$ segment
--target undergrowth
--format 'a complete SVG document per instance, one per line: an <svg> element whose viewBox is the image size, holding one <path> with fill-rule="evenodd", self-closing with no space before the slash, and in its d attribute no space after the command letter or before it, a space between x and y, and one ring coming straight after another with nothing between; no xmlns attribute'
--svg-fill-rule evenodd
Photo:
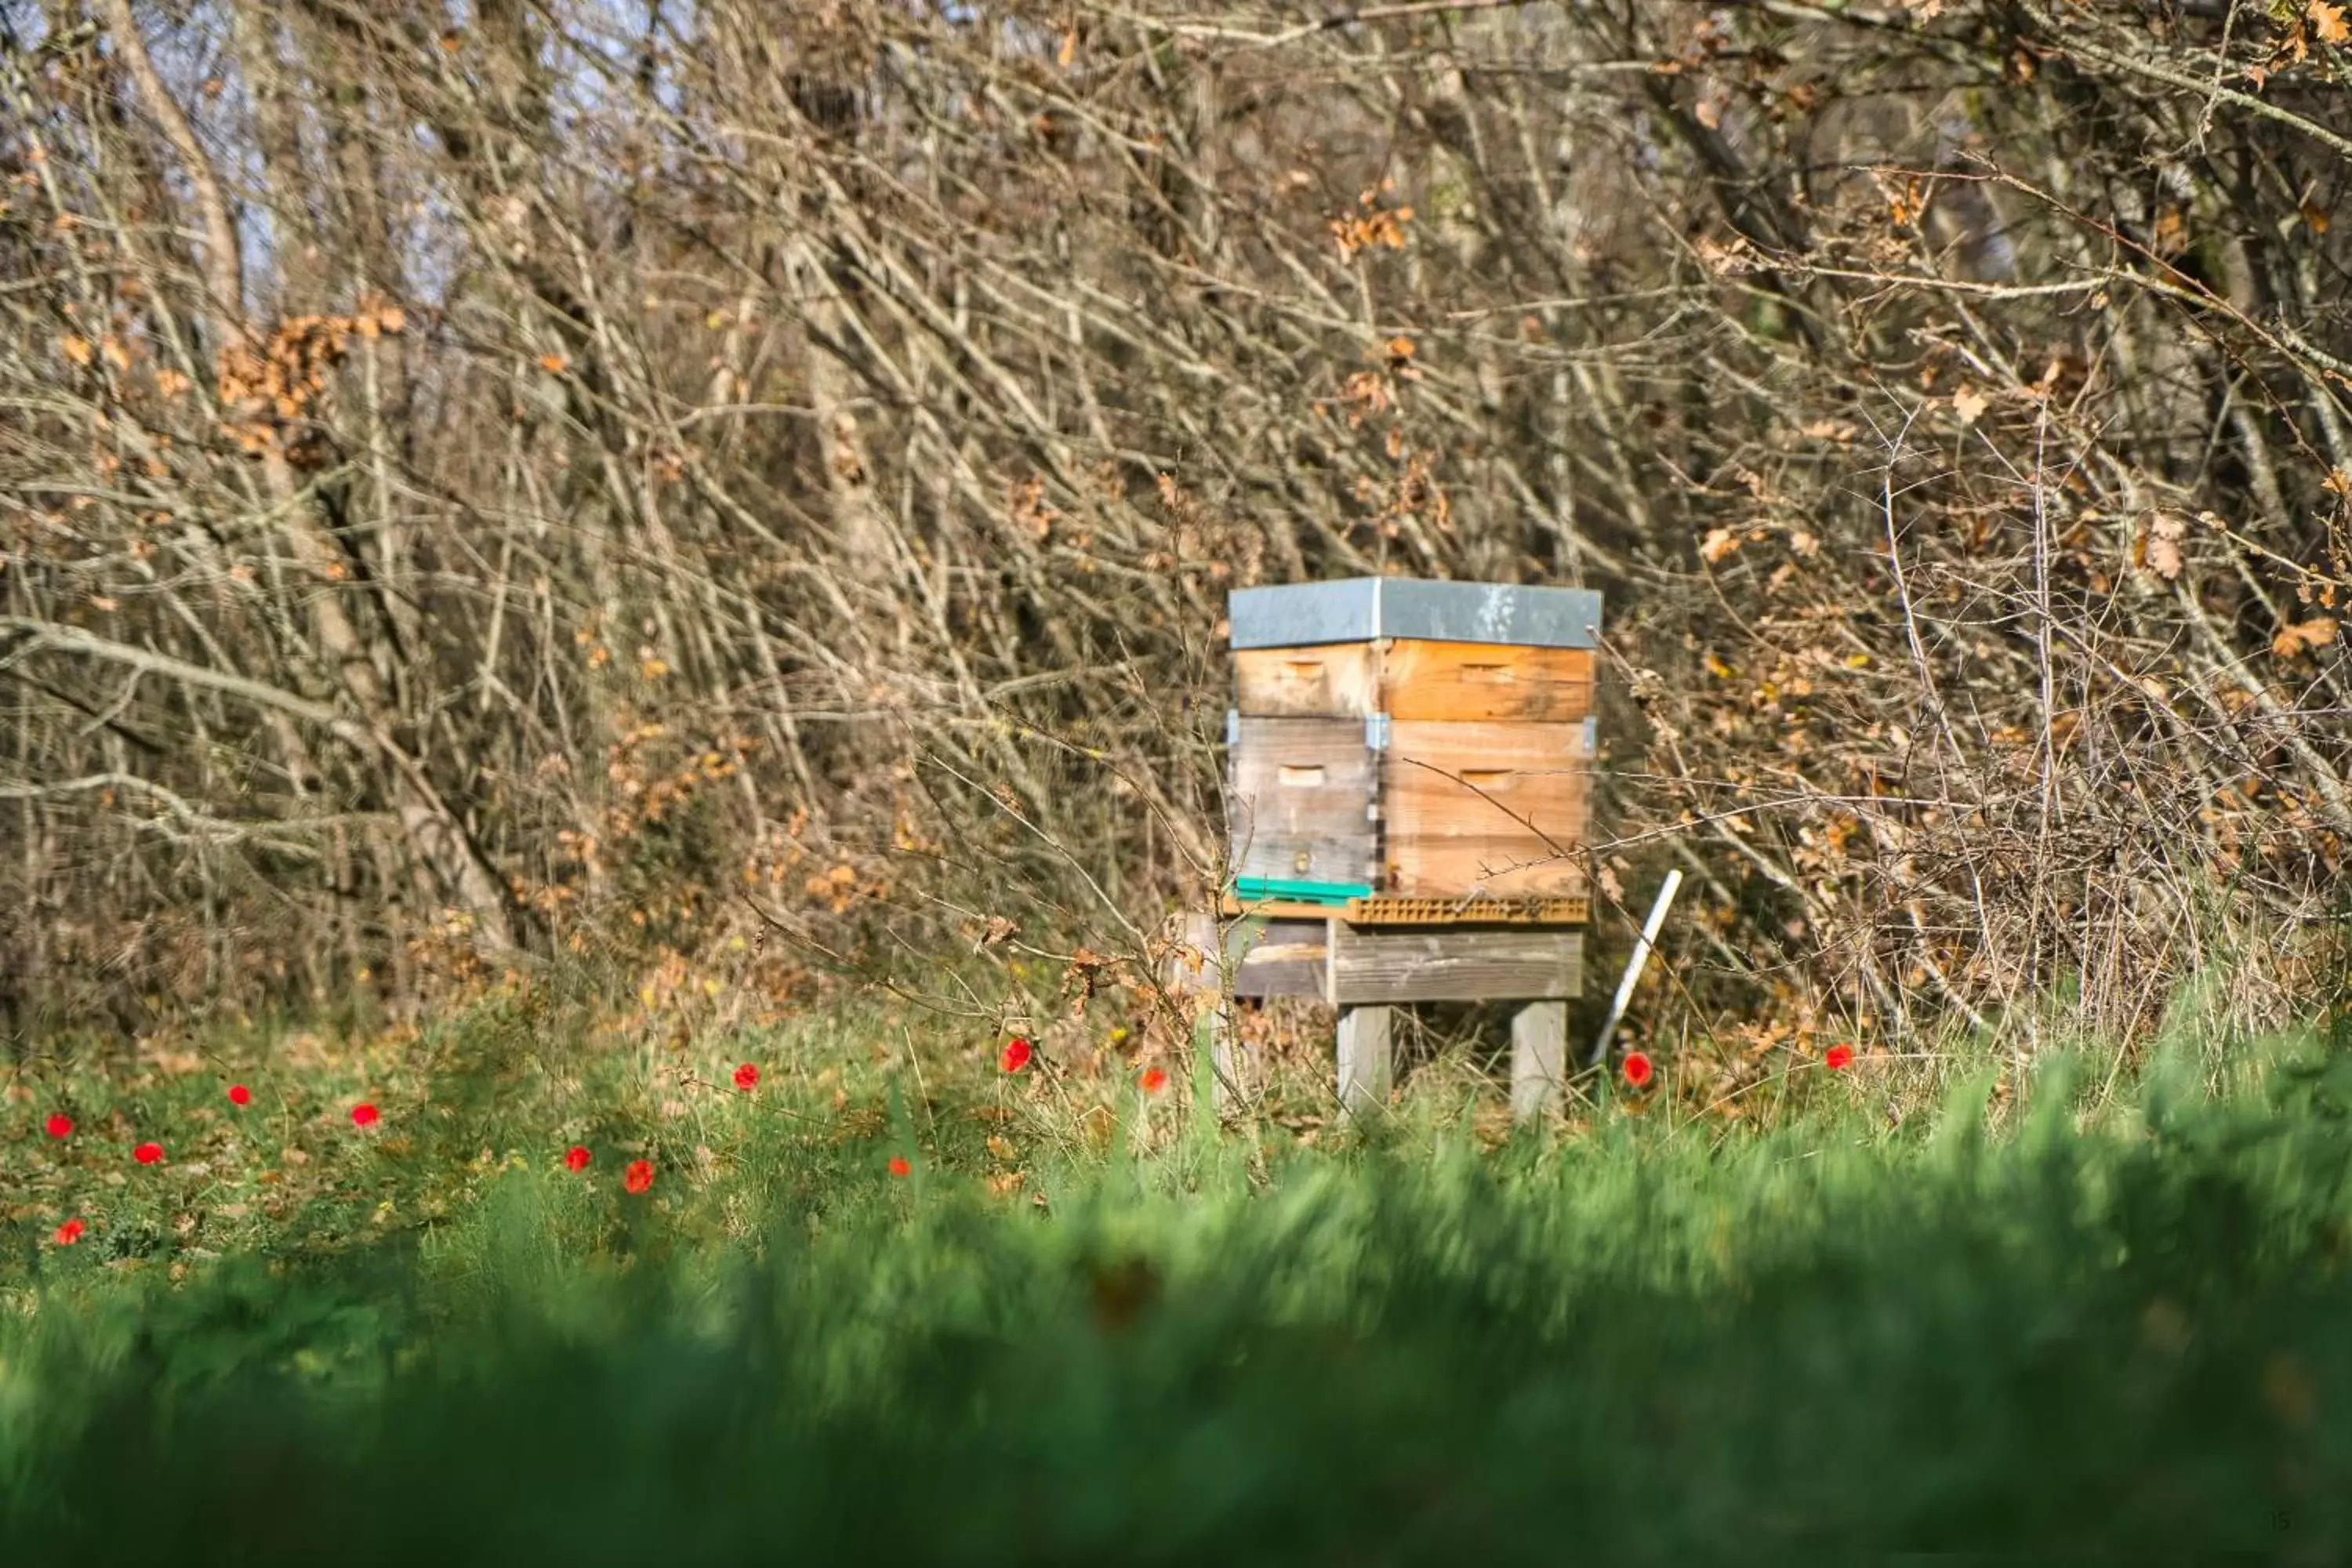
<svg viewBox="0 0 2352 1568"><path fill-rule="evenodd" d="M1658 1560L1915 1552L2340 1559L2352 1542L2352 1060L2315 1033L2240 1048L2227 1079L2184 1048L2115 1079L2109 1060L2051 1055L2002 1100L1997 1059L1945 1082L1943 1107L1889 1126L1864 1071L1808 1078L1765 1131L1605 1101L1572 1134L1493 1141L1428 1096L1370 1135L1220 1131L1166 1093L1045 1059L1008 1077L982 1047L911 1058L855 1018L725 1045L762 1074L741 1090L716 1049L591 1048L524 1004L499 1004L406 1039L342 1047L223 1039L179 1059L52 1071L5 1114L10 1247L0 1293L0 1561L682 1561L1444 1563ZM53 1102L77 1121L62 1141L40 1131ZM168 1157L140 1167L123 1151L152 1136ZM54 1238L69 1209L89 1226L72 1246Z"/></svg>

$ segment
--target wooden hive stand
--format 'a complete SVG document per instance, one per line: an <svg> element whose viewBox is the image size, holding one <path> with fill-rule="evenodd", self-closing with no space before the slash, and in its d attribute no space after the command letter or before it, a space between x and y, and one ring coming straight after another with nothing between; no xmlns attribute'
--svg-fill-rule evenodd
<svg viewBox="0 0 2352 1568"><path fill-rule="evenodd" d="M1236 590L1229 604L1236 705L1227 720L1231 887L1220 914L1196 917L1191 933L1201 972L1232 976L1234 997L1312 996L1339 1008L1337 1094L1351 1115L1386 1102L1393 1071L1393 1009L1426 1001L1515 1001L1511 1100L1516 1118L1535 1118L1558 1103L1566 1069L1566 1003L1580 994L1587 895L1581 855L1595 738L1591 713L1601 597L1590 591L1383 578ZM1212 1014L1221 1088L1237 1088L1246 1072L1223 1014Z"/></svg>

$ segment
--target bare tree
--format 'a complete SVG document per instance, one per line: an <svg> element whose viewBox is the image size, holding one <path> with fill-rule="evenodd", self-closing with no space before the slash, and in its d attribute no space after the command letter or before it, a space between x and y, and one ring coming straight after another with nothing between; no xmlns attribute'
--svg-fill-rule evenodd
<svg viewBox="0 0 2352 1568"><path fill-rule="evenodd" d="M2246 1018L2288 1005L2304 949L2272 938L2325 906L2350 829L2336 602L2346 584L2352 335L2345 328L2343 11L2181 6L1374 5L1313 16L1261 5L480 3L5 1L0 633L7 942L37 985L126 965L158 991L332 990L401 968L435 931L497 950L616 942L650 959L730 936L729 893L748 884L807 910L812 942L911 945L1033 899L1130 941L1215 874L1221 598L1242 583L1378 570L1602 585L1617 687L1602 887L1669 857L1699 875L1716 976L1671 975L1707 1008L1777 994L1798 1018L1904 1029L1920 1003L1994 1021L2069 991L2129 1035L2189 975L2242 972Z"/></svg>

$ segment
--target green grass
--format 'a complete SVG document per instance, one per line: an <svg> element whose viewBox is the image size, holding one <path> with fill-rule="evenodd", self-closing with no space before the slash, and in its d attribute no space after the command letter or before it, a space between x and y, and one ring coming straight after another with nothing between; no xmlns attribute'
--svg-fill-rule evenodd
<svg viewBox="0 0 2352 1568"><path fill-rule="evenodd" d="M277 1067L251 1121L228 1116L214 1068L50 1075L87 1130L62 1148L39 1138L40 1097L5 1107L11 1225L0 1281L0 1562L692 1562L1421 1563L1959 1554L2340 1561L2352 1529L2352 1065L2311 1037L2246 1048L2226 1093L2177 1062L2106 1098L2103 1073L2046 1064L2018 1126L1988 1133L1981 1082L1890 1132L1859 1074L1818 1082L1770 1133L1603 1110L1576 1137L1488 1146L1425 1106L1372 1142L1209 1135L1113 1074L1009 1082L986 1071L986 1041L903 1059L865 1022L729 1043L767 1068L757 1096L725 1086L731 1049L687 1059L570 1041L545 1017L493 1007L424 1037ZM173 1128L165 1166L131 1167L128 1139ZM262 1084L257 1044L229 1039L217 1067ZM341 1113L362 1092L383 1104L384 1125L361 1134ZM650 1194L624 1193L620 1167L637 1155L660 1167ZM72 1248L47 1239L68 1206L93 1215ZM576 1140L599 1156L579 1175L555 1157ZM1112 1115L1107 1145L1085 1133L1096 1102Z"/></svg>

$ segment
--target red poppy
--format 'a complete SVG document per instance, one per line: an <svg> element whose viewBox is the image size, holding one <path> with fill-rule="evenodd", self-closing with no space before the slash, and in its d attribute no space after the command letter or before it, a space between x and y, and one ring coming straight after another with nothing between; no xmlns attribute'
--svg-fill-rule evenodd
<svg viewBox="0 0 2352 1568"><path fill-rule="evenodd" d="M1623 1076L1628 1085L1638 1089L1647 1084L1654 1078L1654 1068L1653 1061L1645 1053L1635 1051L1627 1054L1622 1064Z"/></svg>
<svg viewBox="0 0 2352 1568"><path fill-rule="evenodd" d="M745 1062L736 1068L733 1074L733 1081L739 1089L748 1092L756 1089L760 1079L760 1070L754 1063Z"/></svg>
<svg viewBox="0 0 2352 1568"><path fill-rule="evenodd" d="M362 1102L353 1106L351 1111L351 1118L354 1125L364 1129L374 1124L381 1119L378 1108L371 1102Z"/></svg>
<svg viewBox="0 0 2352 1568"><path fill-rule="evenodd" d="M1140 1088L1146 1094L1158 1095L1167 1087L1168 1074L1162 1069L1155 1067L1145 1070L1139 1078Z"/></svg>
<svg viewBox="0 0 2352 1568"><path fill-rule="evenodd" d="M62 1113L53 1113L46 1120L45 1128L47 1136L53 1139L63 1140L70 1135L75 1125L71 1118Z"/></svg>
<svg viewBox="0 0 2352 1568"><path fill-rule="evenodd" d="M593 1156L587 1147L575 1145L568 1150L564 1156L564 1163L569 1170L574 1173L583 1171L591 1163Z"/></svg>
<svg viewBox="0 0 2352 1568"><path fill-rule="evenodd" d="M165 1155L162 1144L152 1141L139 1143L132 1152L132 1156L138 1163L151 1165L161 1162Z"/></svg>
<svg viewBox="0 0 2352 1568"><path fill-rule="evenodd" d="M625 1169L624 1186L629 1194L643 1194L654 1184L655 1168L649 1161L640 1159L631 1163Z"/></svg>
<svg viewBox="0 0 2352 1568"><path fill-rule="evenodd" d="M1000 1058L1002 1070L1009 1074L1022 1071L1033 1059L1034 1053L1031 1041L1022 1037L1015 1037L1004 1047Z"/></svg>
<svg viewBox="0 0 2352 1568"><path fill-rule="evenodd" d="M248 1087L242 1084L231 1085L227 1091L227 1098L234 1106L244 1107L250 1103L252 1095Z"/></svg>
<svg viewBox="0 0 2352 1568"><path fill-rule="evenodd" d="M78 1242L86 1232L85 1223L78 1216L64 1222L56 1231L54 1239L58 1246L70 1246Z"/></svg>
<svg viewBox="0 0 2352 1568"><path fill-rule="evenodd" d="M1826 1066L1832 1070L1841 1070L1849 1067L1854 1059L1855 1053L1853 1045L1842 1043L1831 1047L1825 1056Z"/></svg>
<svg viewBox="0 0 2352 1568"><path fill-rule="evenodd" d="M908 1177L911 1173L912 1167L910 1162L903 1156L894 1156L888 1161L887 1167L890 1175L898 1178Z"/></svg>

